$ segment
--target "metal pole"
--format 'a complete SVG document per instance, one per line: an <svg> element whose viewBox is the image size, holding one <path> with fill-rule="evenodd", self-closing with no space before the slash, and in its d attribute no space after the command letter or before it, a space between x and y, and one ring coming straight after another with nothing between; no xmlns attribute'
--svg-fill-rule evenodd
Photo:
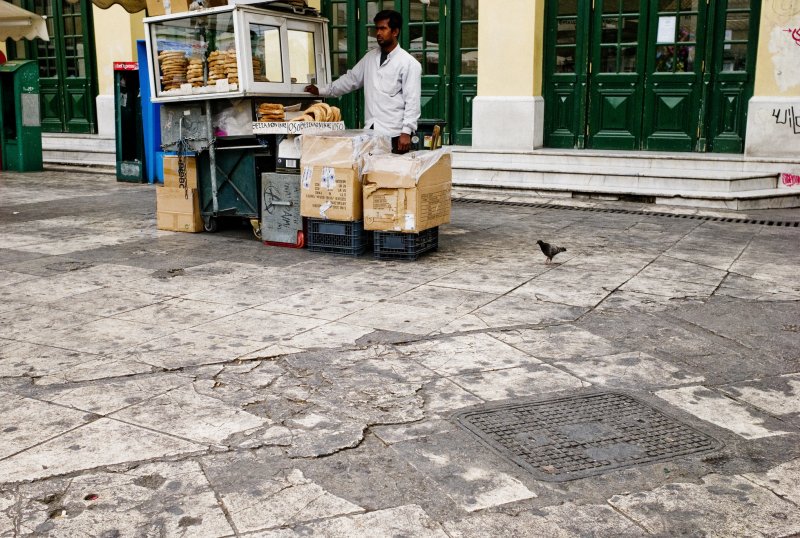
<svg viewBox="0 0 800 538"><path fill-rule="evenodd" d="M212 121L211 108L211 104L210 100L206 100L205 103L206 125L209 138L209 144L208 148L209 152L210 174L210 178L212 195L212 208L214 217L218 216L219 207L218 200L217 171L214 139Z"/></svg>

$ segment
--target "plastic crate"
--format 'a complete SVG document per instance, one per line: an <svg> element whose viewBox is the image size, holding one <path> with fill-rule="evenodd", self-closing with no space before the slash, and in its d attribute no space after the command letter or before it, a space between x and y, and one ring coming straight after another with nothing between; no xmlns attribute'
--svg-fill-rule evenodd
<svg viewBox="0 0 800 538"><path fill-rule="evenodd" d="M362 254L369 249L371 242L371 232L364 230L363 221L345 222L308 218L307 223L308 229L306 239L307 250L313 251L355 256Z"/></svg>
<svg viewBox="0 0 800 538"><path fill-rule="evenodd" d="M375 259L390 260L407 260L412 261L418 259L423 253L438 250L438 226L418 233L380 232L374 232L373 241L373 254Z"/></svg>

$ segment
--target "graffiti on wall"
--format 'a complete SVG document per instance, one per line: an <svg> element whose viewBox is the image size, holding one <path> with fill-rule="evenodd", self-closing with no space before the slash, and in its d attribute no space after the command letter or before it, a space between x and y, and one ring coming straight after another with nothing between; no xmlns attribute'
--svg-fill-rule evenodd
<svg viewBox="0 0 800 538"><path fill-rule="evenodd" d="M800 186L800 175L798 175L787 173L781 173L781 181L783 185L791 187L792 186Z"/></svg>
<svg viewBox="0 0 800 538"><path fill-rule="evenodd" d="M772 115L775 119L775 124L787 125L792 129L794 134L800 134L800 116L795 114L795 107L791 106L784 109L772 109Z"/></svg>
<svg viewBox="0 0 800 538"><path fill-rule="evenodd" d="M796 45L800 46L800 27L798 28L790 29L786 29L783 31L791 34L791 38L794 40Z"/></svg>

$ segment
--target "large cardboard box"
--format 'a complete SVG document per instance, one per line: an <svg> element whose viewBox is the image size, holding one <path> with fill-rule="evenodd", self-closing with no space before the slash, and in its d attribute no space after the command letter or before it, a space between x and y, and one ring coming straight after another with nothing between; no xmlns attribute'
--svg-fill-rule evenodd
<svg viewBox="0 0 800 538"><path fill-rule="evenodd" d="M171 14L189 11L189 0L146 0L147 11L147 15L151 17L160 15Z"/></svg>
<svg viewBox="0 0 800 538"><path fill-rule="evenodd" d="M181 188L159 187L156 189L157 195L157 229L162 230L185 232L203 232L203 222L200 209L198 189L191 189L185 190Z"/></svg>
<svg viewBox="0 0 800 538"><path fill-rule="evenodd" d="M370 131L340 131L325 133L304 135L302 140L301 163L301 215L305 217L318 218L340 221L357 221L363 218L361 173L365 156L371 153L376 154L391 152L391 141L386 137L377 135Z"/></svg>
<svg viewBox="0 0 800 538"><path fill-rule="evenodd" d="M362 200L362 184L358 171L348 167L331 167L330 166L307 166L302 169L301 182L301 213L303 217L319 218L338 221L357 221L363 219Z"/></svg>
<svg viewBox="0 0 800 538"><path fill-rule="evenodd" d="M404 155L380 155L367 157L365 164L363 195L364 226L367 230L415 233L450 222L452 177L450 152L445 150L415 152Z"/></svg>
<svg viewBox="0 0 800 538"><path fill-rule="evenodd" d="M176 156L164 156L163 161L163 179L164 187L173 188L181 187L178 169L180 159ZM186 169L187 188L192 189L196 189L198 185L198 181L196 160L196 156L186 156L184 158Z"/></svg>

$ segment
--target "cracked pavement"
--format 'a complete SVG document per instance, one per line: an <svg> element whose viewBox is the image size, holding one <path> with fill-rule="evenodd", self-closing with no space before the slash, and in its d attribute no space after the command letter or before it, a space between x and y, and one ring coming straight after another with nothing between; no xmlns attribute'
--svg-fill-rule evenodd
<svg viewBox="0 0 800 538"><path fill-rule="evenodd" d="M0 193L0 536L257 536L262 537L329 536L791 536L800 533L800 285L797 271L800 228L649 215L671 209L585 200L541 200L565 207L454 203L453 223L440 229L440 250L413 263L342 257L260 245L243 226L213 234L180 234L155 230L153 186L123 184L89 173L2 173ZM564 482L542 482L487 447L452 420L457 411L489 403L536 400L603 390L621 391L648 401L724 444L714 453L683 456ZM547 266L535 242L541 238L569 248ZM797 209L752 213L759 219L798 222ZM617 208L640 210L621 213L598 211Z"/></svg>

